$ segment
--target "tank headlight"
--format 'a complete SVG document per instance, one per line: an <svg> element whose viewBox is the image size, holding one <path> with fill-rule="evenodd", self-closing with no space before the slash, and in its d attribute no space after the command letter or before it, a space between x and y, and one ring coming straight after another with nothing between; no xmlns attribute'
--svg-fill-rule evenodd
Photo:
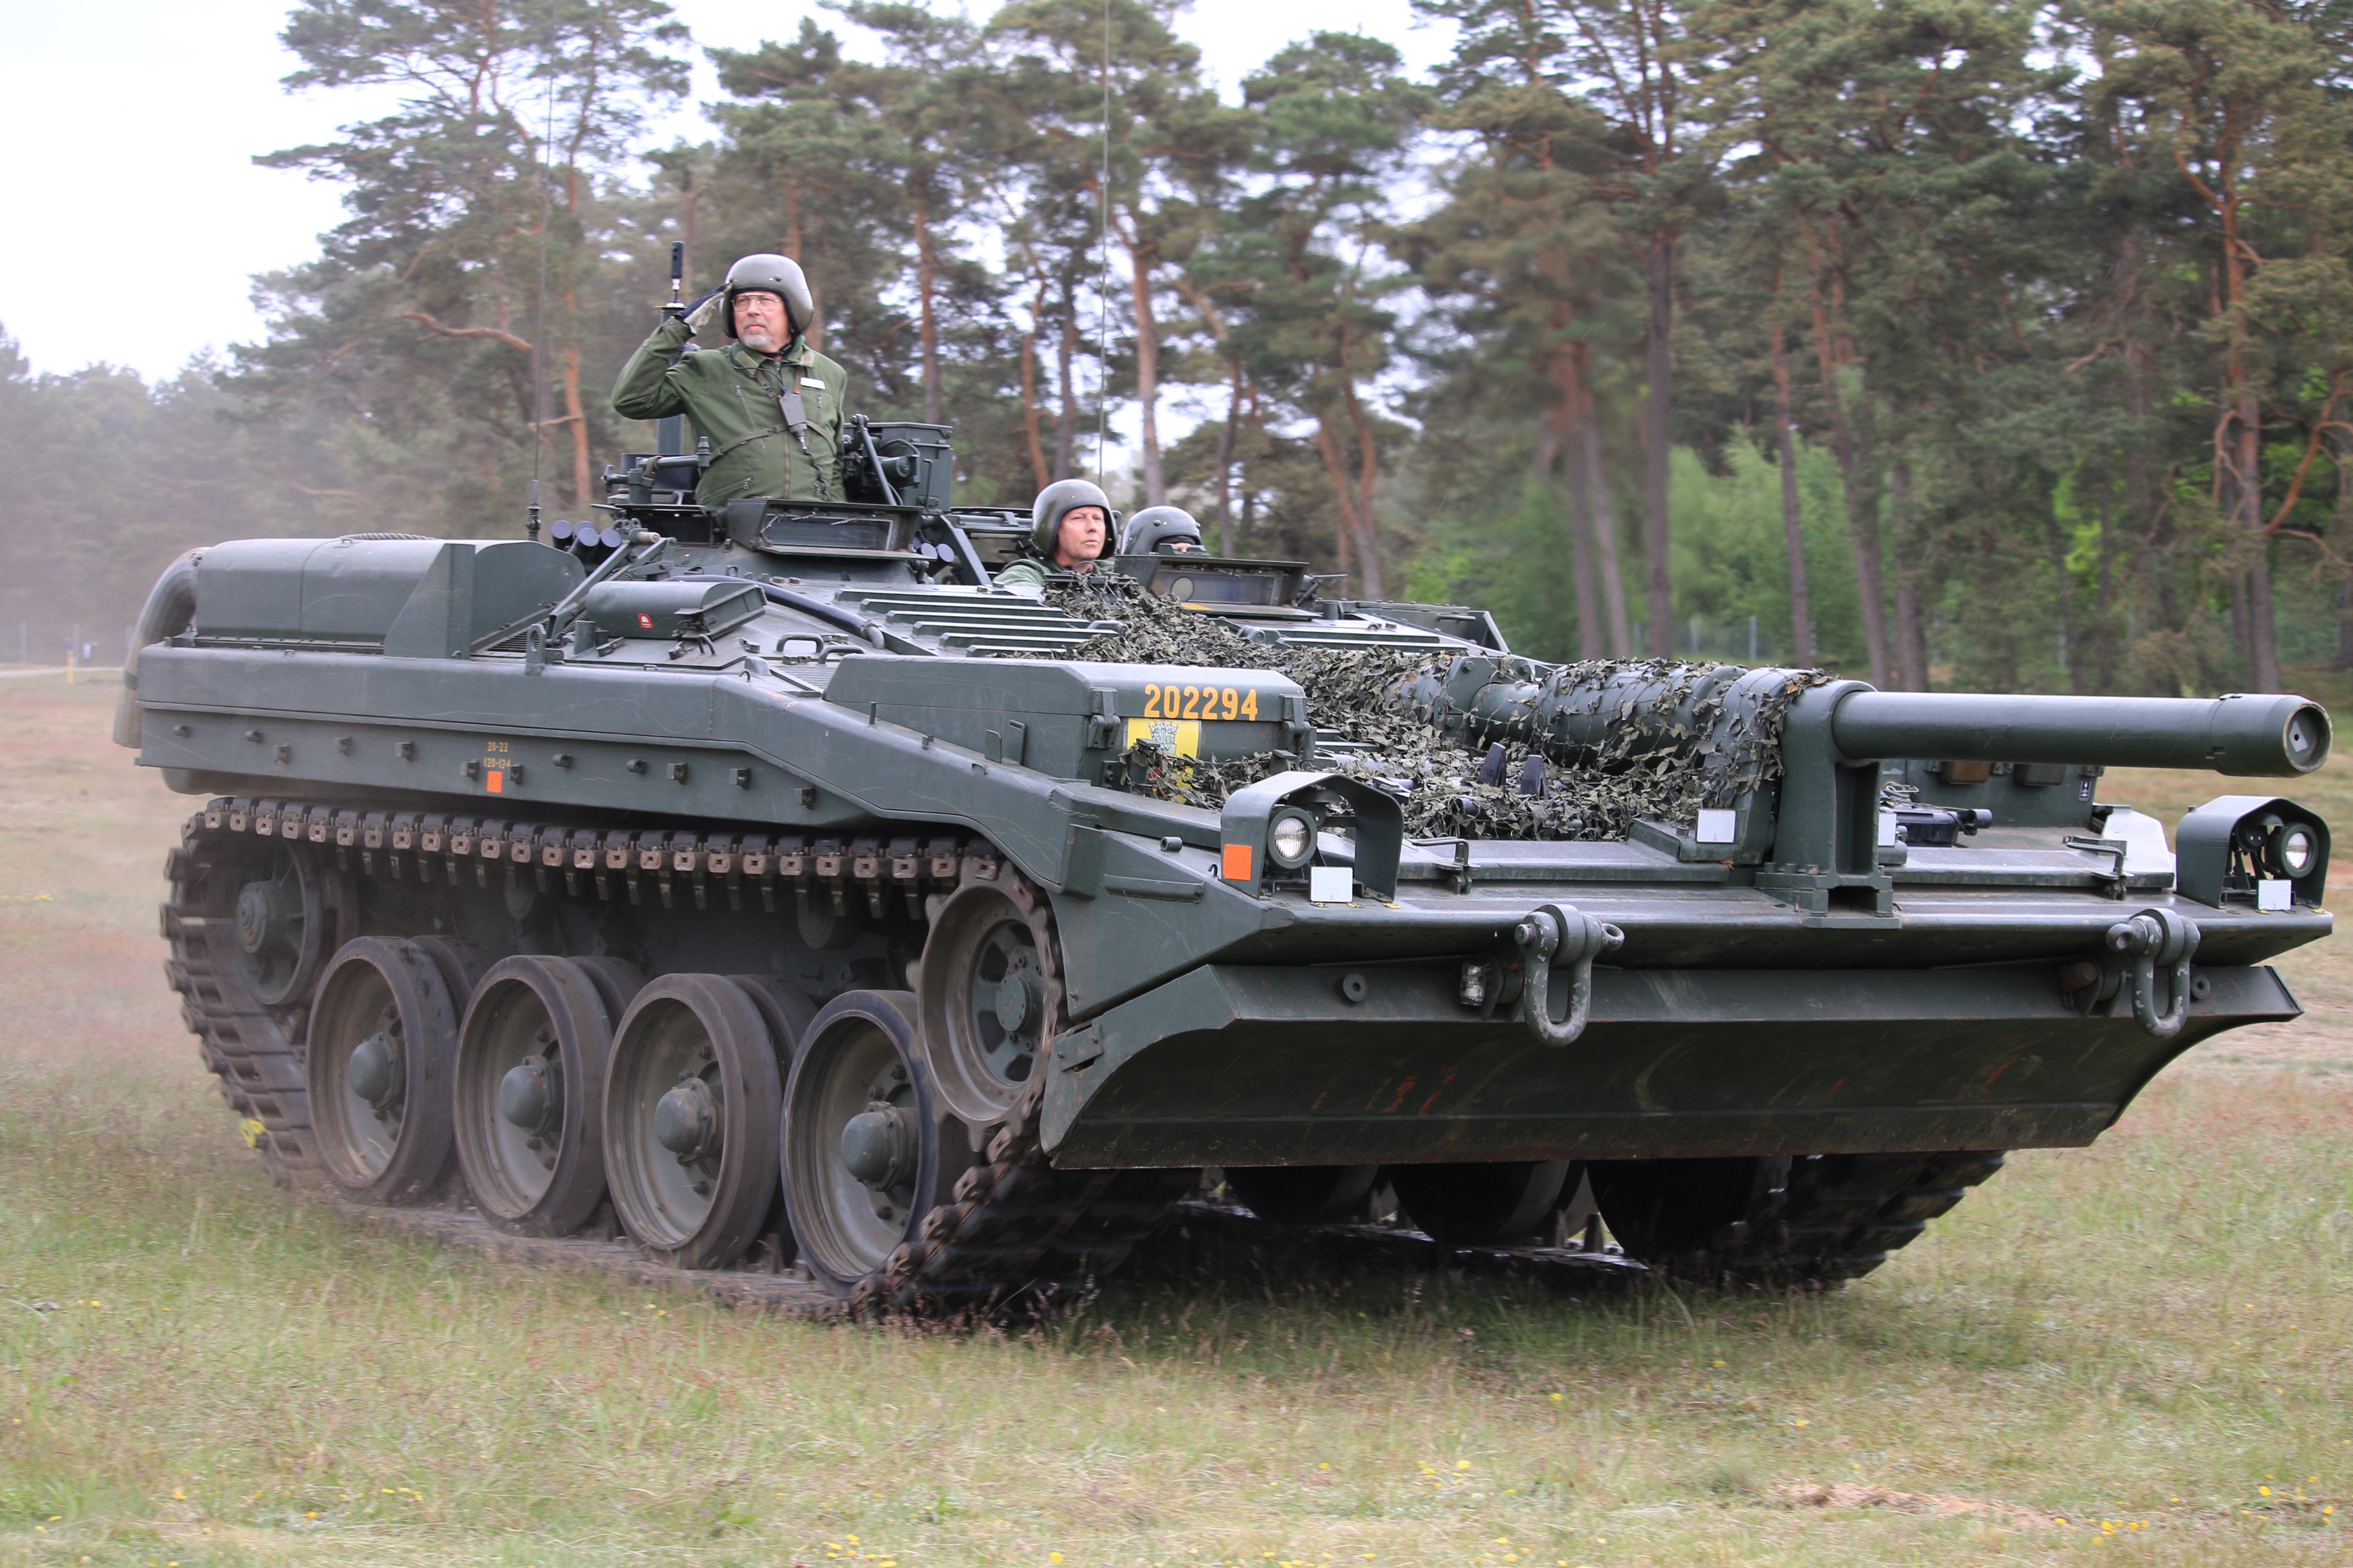
<svg viewBox="0 0 2353 1568"><path fill-rule="evenodd" d="M1304 866L1313 857L1315 846L1315 828L1313 819L1304 812L1295 808L1277 812L1271 821L1268 841L1269 858L1280 868L1290 870Z"/></svg>
<svg viewBox="0 0 2353 1568"><path fill-rule="evenodd" d="M2315 864L2317 852L2316 837L2307 826L2296 824L2284 826L2273 836L2272 857L2276 869L2287 879L2297 879L2307 874Z"/></svg>

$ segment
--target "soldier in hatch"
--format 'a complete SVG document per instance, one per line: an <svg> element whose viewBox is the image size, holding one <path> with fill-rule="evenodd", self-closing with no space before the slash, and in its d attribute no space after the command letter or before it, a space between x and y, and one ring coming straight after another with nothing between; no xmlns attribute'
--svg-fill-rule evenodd
<svg viewBox="0 0 2353 1568"><path fill-rule="evenodd" d="M1052 576L1090 573L1106 551L1112 515L1107 495L1092 482L1073 479L1056 481L1039 492L1034 503L1030 545L1035 556L1016 561L993 575L997 586L1044 586Z"/></svg>
<svg viewBox="0 0 2353 1568"><path fill-rule="evenodd" d="M651 420L683 413L712 450L695 494L700 504L715 508L746 497L822 503L844 499L839 447L847 378L840 365L809 347L805 335L814 315L813 300L801 267L783 255L745 256L730 268L723 286L683 313L673 307L624 367L613 392L613 406L623 417ZM688 339L707 333L716 322L733 342L728 348L686 349Z"/></svg>
<svg viewBox="0 0 2353 1568"><path fill-rule="evenodd" d="M1123 527L1123 542L1118 552L1123 555L1204 552L1205 548L1199 525L1190 513L1176 506L1163 504L1139 510Z"/></svg>

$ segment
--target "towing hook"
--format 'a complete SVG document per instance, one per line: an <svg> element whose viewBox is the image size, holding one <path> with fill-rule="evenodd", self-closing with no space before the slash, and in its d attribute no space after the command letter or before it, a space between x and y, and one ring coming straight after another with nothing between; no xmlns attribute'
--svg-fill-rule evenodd
<svg viewBox="0 0 2353 1568"><path fill-rule="evenodd" d="M1589 1019L1594 959L1622 945L1623 931L1569 906L1550 904L1539 906L1514 927L1514 939L1522 953L1525 977L1518 1016L1544 1045L1566 1047L1580 1037ZM1568 1010L1565 1019L1556 1023L1549 1016L1550 968L1556 962L1573 965Z"/></svg>
<svg viewBox="0 0 2353 1568"><path fill-rule="evenodd" d="M2105 939L2109 949L2132 960L2129 979L2135 1016L2147 1034L2160 1039L2174 1037L2183 1026L2191 995L2191 961L2201 936L2194 921L2168 909L2149 909L2110 927ZM2172 966L2168 1010L2160 1016L2155 1005L2155 970L2160 963Z"/></svg>

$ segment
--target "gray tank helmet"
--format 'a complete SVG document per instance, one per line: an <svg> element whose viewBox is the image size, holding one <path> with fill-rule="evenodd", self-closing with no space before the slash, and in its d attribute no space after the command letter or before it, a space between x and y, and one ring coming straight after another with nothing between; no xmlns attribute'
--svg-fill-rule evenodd
<svg viewBox="0 0 2353 1568"><path fill-rule="evenodd" d="M1142 509L1132 517L1124 527L1119 554L1131 555L1174 552L1169 547L1188 541L1194 550L1205 550L1201 530L1197 521L1181 508L1163 504Z"/></svg>
<svg viewBox="0 0 2353 1568"><path fill-rule="evenodd" d="M726 293L724 322L729 337L735 337L734 307L738 295L750 291L766 291L776 295L784 301L790 334L797 339L814 319L814 301L804 271L795 260L778 254L761 253L742 257L729 268L724 284Z"/></svg>
<svg viewBox="0 0 2353 1568"><path fill-rule="evenodd" d="M1076 478L1054 481L1039 493L1033 504L1031 542L1034 549L1050 561L1054 552L1062 519L1069 511L1081 507L1094 506L1104 513L1106 553L1113 537L1112 527L1115 518L1106 494L1094 483Z"/></svg>

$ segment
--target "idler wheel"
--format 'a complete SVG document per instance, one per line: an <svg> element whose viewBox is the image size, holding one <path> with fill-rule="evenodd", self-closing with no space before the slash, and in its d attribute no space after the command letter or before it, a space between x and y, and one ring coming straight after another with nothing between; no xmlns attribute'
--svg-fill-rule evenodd
<svg viewBox="0 0 2353 1568"><path fill-rule="evenodd" d="M366 936L343 944L320 984L309 1022L306 1074L319 1157L331 1179L352 1196L373 1202L405 1205L431 1197L448 1170L452 1152L450 1086L459 1015L442 969L428 953L409 942Z"/></svg>
<svg viewBox="0 0 2353 1568"><path fill-rule="evenodd" d="M793 1230L805 1261L839 1284L849 1287L879 1272L897 1248L914 1240L925 1214L949 1198L955 1179L972 1161L967 1140L959 1125L943 1136L941 1106L919 1043L914 996L901 992L849 992L828 1003L811 1022L786 1091L781 1172Z"/></svg>
<svg viewBox="0 0 2353 1568"><path fill-rule="evenodd" d="M294 846L274 842L267 847L235 895L233 906L234 960L259 1004L277 1007L299 997L317 978L331 929L322 879L306 854Z"/></svg>
<svg viewBox="0 0 2353 1568"><path fill-rule="evenodd" d="M616 1030L605 1088L603 1130L607 1183L620 1222L649 1251L678 1267L723 1268L749 1247L771 1211L776 1194L780 1046L760 1007L737 984L716 974L672 974L658 978L640 990Z"/></svg>
<svg viewBox="0 0 2353 1568"><path fill-rule="evenodd" d="M1357 1217L1379 1178L1382 1168L1375 1164L1331 1166L1225 1167L1224 1175L1228 1190L1261 1219L1279 1224L1298 1225L1331 1224Z"/></svg>
<svg viewBox="0 0 2353 1568"><path fill-rule="evenodd" d="M1575 1162L1494 1162L1482 1163L1397 1164L1386 1169L1401 1207L1418 1226L1443 1246L1463 1247L1510 1245L1531 1242L1567 1192L1574 1192L1577 1167Z"/></svg>
<svg viewBox="0 0 2353 1568"><path fill-rule="evenodd" d="M1050 1042L1062 993L1051 959L1053 946L1045 907L1026 884L1013 883L1011 891L976 882L959 889L944 902L928 937L921 965L919 1007L926 1062L946 1111L981 1127L1002 1119L1021 1093Z"/></svg>
<svg viewBox="0 0 2353 1568"><path fill-rule="evenodd" d="M476 1205L491 1223L520 1235L571 1235L587 1223L606 1192L601 1107L615 1023L621 1013L575 960L524 954L501 961L476 987L460 1029L452 1112L458 1157Z"/></svg>

